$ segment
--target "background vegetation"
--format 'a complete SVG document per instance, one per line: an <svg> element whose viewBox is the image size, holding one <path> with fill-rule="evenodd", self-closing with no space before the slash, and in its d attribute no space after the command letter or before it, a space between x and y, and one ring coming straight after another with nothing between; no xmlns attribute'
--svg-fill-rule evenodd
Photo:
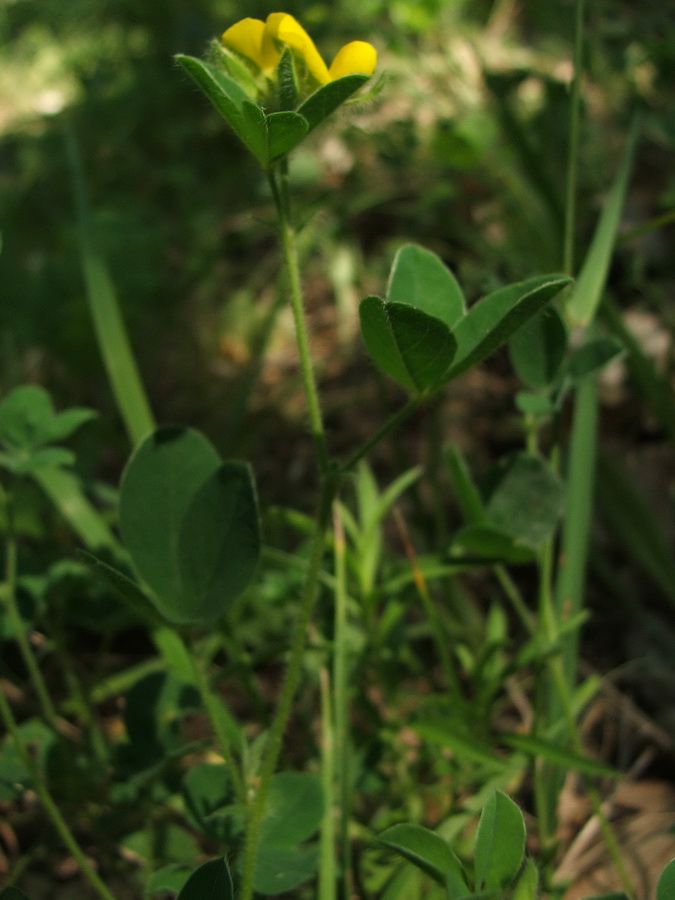
<svg viewBox="0 0 675 900"><path fill-rule="evenodd" d="M177 52L201 55L208 40L244 14L263 18L276 7L211 0L140 3L127 0L8 0L0 5L0 285L1 394L26 381L48 387L57 409L84 405L100 412L69 441L91 496L112 522L115 488L129 448L100 362L86 303L75 206L78 178L85 186L97 245L111 272L158 421L188 423L204 430L222 454L250 459L256 470L271 564L252 601L237 611L238 631L221 659L227 702L253 737L275 691L298 579L283 555L303 551L303 513L311 509L315 476L289 314L279 303L279 261L268 182L172 59ZM410 240L434 250L453 269L471 301L506 283L561 269L574 7L571 3L444 0L288 3L327 53L357 36L377 45L385 81L378 96L326 125L294 157L291 174L307 218L301 237L310 320L331 441L347 454L402 400L398 389L375 374L358 337L356 300L382 290L395 250ZM582 259L622 154L632 118L641 113L640 137L601 323L624 342L626 354L604 372L601 387L601 453L583 648L584 663L606 681L583 726L588 747L607 763L649 780L671 813L675 678L673 670L673 384L675 145L675 23L670 5L600 0L588 10L575 256ZM455 441L480 477L500 455L523 444L514 399L519 386L505 351L465 377L374 455L374 475L363 469L344 500L352 515L350 572L367 604L351 638L359 661L354 716L359 853L371 834L405 818L430 825L490 782L479 760L432 752L409 722L439 678L438 654L407 572L406 545L411 539L420 558L438 551L460 520L439 447ZM55 697L73 698L71 678L96 702L99 729L108 743L122 730L123 696L153 659L146 631L76 559L77 540L37 487L20 486L19 518L22 607ZM116 789L134 796L110 810L96 792L102 772L84 758L67 763L51 748L63 804L82 811L83 784L95 794L78 827L96 847L100 865L137 897L140 871L177 860L191 866L212 845L195 837L173 804L178 773L131 788L141 763L117 758ZM522 638L494 603L495 581L482 568L447 586L443 615L462 650L480 740L505 724L514 706L531 703L532 673L516 655ZM82 891L30 797L15 797L9 778L0 795L5 821L0 876L15 880L30 867L34 896L52 896L50 884ZM300 700L287 750L290 767L313 765L320 649L332 626L319 615L306 665L309 687ZM0 612L2 684L27 722L36 708L7 617ZM396 475L417 465L427 474L401 501L403 528L376 499ZM391 866L376 855L362 867L368 891L386 890ZM647 787L624 802L656 812ZM523 566L516 578L526 599L533 591L533 573ZM561 818L573 834L589 813L575 809ZM50 639L55 633L73 661L65 667ZM153 848L144 828L159 807ZM497 650L480 658L487 626ZM133 695L127 695L125 727L133 731ZM655 870L674 854L671 842L653 864ZM197 716L192 737L198 742L204 727Z"/></svg>

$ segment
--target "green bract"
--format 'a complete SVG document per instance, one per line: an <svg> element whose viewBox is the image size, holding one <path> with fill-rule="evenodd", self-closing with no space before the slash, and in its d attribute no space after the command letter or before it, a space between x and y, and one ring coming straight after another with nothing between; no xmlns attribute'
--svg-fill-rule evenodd
<svg viewBox="0 0 675 900"><path fill-rule="evenodd" d="M265 169L284 157L310 132L343 103L369 79L376 66L377 54L373 45L363 41L354 41L342 47L328 68L307 33L293 17L284 13L271 13L266 22L249 18L243 19L223 33L220 44L214 44L213 59L206 61L183 55L175 57L196 82L242 141Z"/></svg>

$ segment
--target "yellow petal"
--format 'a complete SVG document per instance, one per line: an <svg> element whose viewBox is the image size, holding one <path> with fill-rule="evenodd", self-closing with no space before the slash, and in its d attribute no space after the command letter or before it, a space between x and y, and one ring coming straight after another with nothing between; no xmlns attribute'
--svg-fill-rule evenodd
<svg viewBox="0 0 675 900"><path fill-rule="evenodd" d="M329 75L331 80L347 75L357 73L364 73L369 75L374 72L377 62L377 51L370 43L362 41L353 41L342 47L336 55L329 69Z"/></svg>
<svg viewBox="0 0 675 900"><path fill-rule="evenodd" d="M268 16L265 27L265 34L263 40L263 46L274 45L274 41L279 41L298 51L303 58L310 74L320 83L326 83L331 80L326 64L318 52L311 38L292 15L281 13L273 13Z"/></svg>
<svg viewBox="0 0 675 900"><path fill-rule="evenodd" d="M261 68L266 68L266 60L263 51L263 40L265 25L263 21L252 18L245 18L234 24L222 34L221 40L225 46L238 52L254 62Z"/></svg>

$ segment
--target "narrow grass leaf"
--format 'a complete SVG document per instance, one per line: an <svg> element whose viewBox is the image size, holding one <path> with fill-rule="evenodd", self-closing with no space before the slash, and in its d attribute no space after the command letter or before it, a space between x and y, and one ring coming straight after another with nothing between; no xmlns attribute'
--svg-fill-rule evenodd
<svg viewBox="0 0 675 900"><path fill-rule="evenodd" d="M519 808L507 795L500 791L495 791L485 804L480 818L476 836L475 857L475 887L479 890L483 888L498 889L509 885L516 877L521 867L524 855L526 832L524 818Z"/></svg>
<svg viewBox="0 0 675 900"><path fill-rule="evenodd" d="M459 447L455 444L450 444L446 451L445 457L452 486L462 514L468 524L477 524L485 520L485 512L482 498L479 490L472 477L466 460Z"/></svg>
<svg viewBox="0 0 675 900"><path fill-rule="evenodd" d="M638 129L636 120L629 133L619 171L599 219L592 241L573 290L565 305L566 318L574 326L587 326L594 318L604 290L619 226L637 138Z"/></svg>
<svg viewBox="0 0 675 900"><path fill-rule="evenodd" d="M465 300L460 286L452 273L437 255L418 245L410 244L401 248L397 253L391 270L386 297L387 301L410 305L445 323L451 330L465 314Z"/></svg>
<svg viewBox="0 0 675 900"><path fill-rule="evenodd" d="M106 548L118 556L124 556L124 551L98 510L90 502L84 494L79 480L75 475L60 468L42 468L32 472L32 477L39 485L85 545L92 550Z"/></svg>
<svg viewBox="0 0 675 900"><path fill-rule="evenodd" d="M508 764L508 758L501 758L494 755L482 745L471 739L457 735L445 721L429 721L414 723L410 726L423 737L448 749L452 750L459 760L465 759L467 761L479 764L489 770L503 771Z"/></svg>
<svg viewBox="0 0 675 900"><path fill-rule="evenodd" d="M560 766L590 775L610 777L617 777L621 774L609 765L564 749L554 743L537 738L516 734L502 734L499 739L508 746L525 753L534 758L541 758Z"/></svg>
<svg viewBox="0 0 675 900"><path fill-rule="evenodd" d="M66 142L76 202L81 259L88 304L99 349L114 398L132 444L136 444L154 428L154 419L140 375L122 316L116 292L107 267L95 243L79 152L74 137L67 132Z"/></svg>

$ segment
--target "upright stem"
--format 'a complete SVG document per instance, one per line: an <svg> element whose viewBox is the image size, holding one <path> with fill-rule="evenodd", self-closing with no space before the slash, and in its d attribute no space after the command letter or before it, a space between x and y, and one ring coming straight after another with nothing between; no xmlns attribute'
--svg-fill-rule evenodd
<svg viewBox="0 0 675 900"><path fill-rule="evenodd" d="M356 451L352 455L342 467L342 471L346 473L355 467L360 460L364 458L377 443L385 436L405 421L420 405L422 401L420 397L413 397L397 412L389 419Z"/></svg>
<svg viewBox="0 0 675 900"><path fill-rule="evenodd" d="M220 699L213 690L201 659L193 649L188 655L191 663L193 680L198 690L212 726L222 754L228 769L237 801L241 803L245 802L245 787L243 778L238 767L223 718Z"/></svg>
<svg viewBox="0 0 675 900"><path fill-rule="evenodd" d="M336 786L335 771L335 735L330 678L327 666L322 666L320 673L321 705L321 768L324 799L324 810L320 832L320 855L318 889L318 900L336 900L335 827L335 790Z"/></svg>
<svg viewBox="0 0 675 900"><path fill-rule="evenodd" d="M307 400L312 433L314 438L320 472L326 473L330 465L326 444L325 434L309 344L309 338L303 301L298 257L296 233L292 219L288 181L287 159L280 164L280 173L274 170L268 175L277 211L279 232L294 319L301 371Z"/></svg>
<svg viewBox="0 0 675 900"><path fill-rule="evenodd" d="M255 866L262 820L271 779L276 768L296 691L299 683L308 627L319 584L326 534L330 519L331 507L339 486L340 474L330 462L309 345L309 339L302 294L296 235L291 212L287 162L285 158L268 176L277 212L280 239L294 318L301 370L321 479L319 507L308 568L302 594L299 614L295 625L289 661L282 687L281 695L268 736L262 761L258 785L249 809L243 856L240 900L251 900L254 888Z"/></svg>
<svg viewBox="0 0 675 900"><path fill-rule="evenodd" d="M576 0L575 9L573 67L570 96L569 121L569 137L565 197L565 210L563 252L563 270L573 276L575 266L574 253L580 122L580 87L581 81L585 0ZM539 626L546 641L553 644L559 632L560 611L556 604L554 594L554 567L555 545L552 538L543 545L539 555ZM555 829L556 805L561 783L560 769L540 760L535 771L535 795L540 835L544 843L550 840ZM561 687L571 690L572 681L560 686L559 658L549 662L547 679L539 686L538 697L540 727L544 729L563 714L565 692ZM559 414L555 413L550 462L554 468L558 468L559 446ZM570 499L568 482L567 488L568 512Z"/></svg>
<svg viewBox="0 0 675 900"><path fill-rule="evenodd" d="M574 251L579 140L580 132L580 87L582 72L584 18L585 0L577 0L576 4L573 69L570 100L569 141L566 184L564 235L563 262L564 271L569 275L574 275Z"/></svg>
<svg viewBox="0 0 675 900"><path fill-rule="evenodd" d="M349 838L350 796L350 766L348 672L347 643L347 589L346 544L343 524L338 504L334 504L333 516L334 526L335 570L335 600L333 670L335 738L335 768L337 773L339 814L338 835L338 845L341 862L341 898L348 900L352 893Z"/></svg>
<svg viewBox="0 0 675 900"><path fill-rule="evenodd" d="M320 505L307 574L303 590L299 615L295 625L289 662L282 687L281 695L267 740L257 789L249 811L244 850L242 870L242 881L239 900L251 900L260 830L270 783L277 764L294 697L299 683L308 627L320 576L326 536L332 503L338 487L337 478L330 476L322 480Z"/></svg>

